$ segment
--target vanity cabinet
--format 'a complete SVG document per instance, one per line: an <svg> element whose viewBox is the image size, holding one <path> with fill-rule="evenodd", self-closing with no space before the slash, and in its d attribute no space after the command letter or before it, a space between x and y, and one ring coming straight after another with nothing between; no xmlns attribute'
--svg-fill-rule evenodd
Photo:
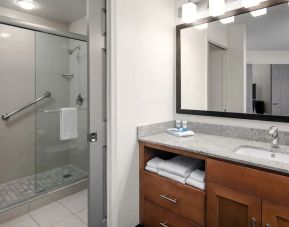
<svg viewBox="0 0 289 227"><path fill-rule="evenodd" d="M207 227L265 227L289 227L289 202L288 198L289 184L289 177L239 165L211 159L207 159Z"/></svg>
<svg viewBox="0 0 289 227"><path fill-rule="evenodd" d="M248 166L223 160L212 159L208 157L179 149L169 147L145 142L140 142L140 223L147 227L289 227L289 176L271 172L265 169L258 169ZM205 164L206 178L206 187L205 191L186 185L181 184L153 173L145 171L146 163L152 158L157 156L163 159L169 159L177 155L182 155L204 160Z"/></svg>
<svg viewBox="0 0 289 227"><path fill-rule="evenodd" d="M268 201L264 200L262 204L262 211L263 225L261 226L268 227L288 227L289 225L289 207Z"/></svg>
<svg viewBox="0 0 289 227"><path fill-rule="evenodd" d="M250 227L261 227L261 199L252 195L235 190L212 183L208 183L207 188L207 202L208 206L207 213L207 225L211 227L215 226L222 227Z"/></svg>

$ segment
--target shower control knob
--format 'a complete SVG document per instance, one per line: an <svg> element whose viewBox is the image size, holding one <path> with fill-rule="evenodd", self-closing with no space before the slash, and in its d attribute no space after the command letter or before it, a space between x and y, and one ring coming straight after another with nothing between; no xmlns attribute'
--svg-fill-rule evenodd
<svg viewBox="0 0 289 227"><path fill-rule="evenodd" d="M90 142L96 142L97 140L97 133L90 133L88 137L90 138L88 138Z"/></svg>

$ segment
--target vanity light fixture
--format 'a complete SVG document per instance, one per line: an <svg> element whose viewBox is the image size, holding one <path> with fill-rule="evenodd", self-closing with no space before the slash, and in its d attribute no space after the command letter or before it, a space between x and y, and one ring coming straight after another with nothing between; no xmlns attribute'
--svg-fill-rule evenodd
<svg viewBox="0 0 289 227"><path fill-rule="evenodd" d="M248 8L258 5L259 5L260 1L261 0L242 0L242 3L243 7Z"/></svg>
<svg viewBox="0 0 289 227"><path fill-rule="evenodd" d="M185 23L192 23L196 21L197 17L196 18L197 14L197 8L196 4L192 3L194 2L189 2L187 3L182 5L182 22Z"/></svg>
<svg viewBox="0 0 289 227"><path fill-rule="evenodd" d="M225 19L220 19L220 21L222 24L226 24L233 23L235 21L235 17L233 15L232 17L224 18Z"/></svg>
<svg viewBox="0 0 289 227"><path fill-rule="evenodd" d="M208 23L203 23L205 24L201 24L194 27L195 29L199 30L203 30L208 28Z"/></svg>
<svg viewBox="0 0 289 227"><path fill-rule="evenodd" d="M1 39L2 38L8 38L12 35L10 33L2 32L0 34Z"/></svg>
<svg viewBox="0 0 289 227"><path fill-rule="evenodd" d="M209 12L210 16L216 17L224 14L225 12L225 0L209 0Z"/></svg>
<svg viewBox="0 0 289 227"><path fill-rule="evenodd" d="M35 2L32 0L17 0L16 3L17 4L22 8L26 10L32 10L36 8L37 6L36 2Z"/></svg>
<svg viewBox="0 0 289 227"><path fill-rule="evenodd" d="M256 10L251 12L251 14L254 18L255 17L261 16L267 14L267 8L263 8L263 9Z"/></svg>

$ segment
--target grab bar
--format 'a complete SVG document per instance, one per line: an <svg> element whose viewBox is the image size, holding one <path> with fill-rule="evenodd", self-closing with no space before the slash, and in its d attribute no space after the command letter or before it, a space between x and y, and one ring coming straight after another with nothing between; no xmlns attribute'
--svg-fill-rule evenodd
<svg viewBox="0 0 289 227"><path fill-rule="evenodd" d="M7 113L2 115L2 120L7 120L12 116L16 114L38 102L46 98L47 98L51 97L52 93L48 91L46 92L45 92L44 96L40 97L31 103L21 108L14 111L9 114Z"/></svg>

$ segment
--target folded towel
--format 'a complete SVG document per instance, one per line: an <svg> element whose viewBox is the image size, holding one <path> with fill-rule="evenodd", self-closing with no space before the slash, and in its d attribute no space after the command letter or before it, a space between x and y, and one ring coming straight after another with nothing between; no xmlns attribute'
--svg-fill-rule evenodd
<svg viewBox="0 0 289 227"><path fill-rule="evenodd" d="M146 170L150 172L157 173L159 172L159 169L148 166L146 166L145 169Z"/></svg>
<svg viewBox="0 0 289 227"><path fill-rule="evenodd" d="M176 181L180 183L185 184L186 180L186 178L184 177L179 176L165 171L159 170L159 174L158 172L159 175L170 179Z"/></svg>
<svg viewBox="0 0 289 227"><path fill-rule="evenodd" d="M165 161L157 157L156 157L147 162L147 166L157 169L159 169L159 164Z"/></svg>
<svg viewBox="0 0 289 227"><path fill-rule="evenodd" d="M189 185L197 188L203 190L205 189L205 182L201 182L190 179L192 178L187 178L186 180L186 184L187 184Z"/></svg>
<svg viewBox="0 0 289 227"><path fill-rule="evenodd" d="M75 108L61 108L60 111L60 140L65 140L74 139L78 137L78 126L77 109Z"/></svg>
<svg viewBox="0 0 289 227"><path fill-rule="evenodd" d="M191 178L193 180L200 182L204 182L205 180L205 171L198 169L194 170L190 175L189 178Z"/></svg>
<svg viewBox="0 0 289 227"><path fill-rule="evenodd" d="M169 128L171 129L167 129L167 131L168 133L178 137L183 137L194 136L194 132L190 130L179 129L175 128Z"/></svg>
<svg viewBox="0 0 289 227"><path fill-rule="evenodd" d="M183 156L177 156L173 158L173 159L162 162L159 165L159 169L163 171L164 171L177 175L181 177L187 178L193 170L197 169L198 168L202 165L202 161L197 159L187 157Z"/></svg>

